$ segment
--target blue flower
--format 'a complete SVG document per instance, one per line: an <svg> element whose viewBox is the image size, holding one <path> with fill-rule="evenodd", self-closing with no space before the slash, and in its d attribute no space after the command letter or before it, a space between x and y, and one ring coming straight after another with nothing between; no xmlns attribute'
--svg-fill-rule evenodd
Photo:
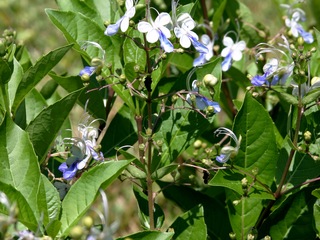
<svg viewBox="0 0 320 240"><path fill-rule="evenodd" d="M221 134L228 136L234 141L236 145L235 147L228 145L222 147L220 153L220 155L216 157L216 160L221 163L225 163L226 162L231 158L231 159L235 157L237 155L240 148L241 141L241 137L240 135L239 140L236 136L232 131L226 128L222 127L220 127L213 133L217 136L219 136Z"/></svg>
<svg viewBox="0 0 320 240"><path fill-rule="evenodd" d="M293 36L297 38L299 35L303 38L305 42L310 44L311 43L314 41L313 37L311 33L305 31L302 26L297 22L302 21L306 20L305 19L304 12L300 9L293 12L292 17L291 19L287 18L285 21L286 26L289 27L291 32Z"/></svg>
<svg viewBox="0 0 320 240"><path fill-rule="evenodd" d="M253 77L251 81L252 85L256 86L260 86L265 85L271 86L275 85L279 83L283 86L287 80L292 74L294 66L294 63L290 56L290 54L286 54L283 50L279 49L264 43L262 43L257 45L256 50L257 51L256 58L257 58L262 54L268 54L268 56L274 56L273 58L269 59L265 65L264 64L263 69L264 75L257 75ZM283 47L291 53L287 40L283 36L284 44L278 44Z"/></svg>
<svg viewBox="0 0 320 240"><path fill-rule="evenodd" d="M215 113L217 113L221 111L221 108L217 102L212 101L205 97L198 94L199 90L197 86L197 80L194 80L192 83L192 92L198 93L197 94L197 95L190 93L191 94L187 94L186 99L189 104L193 106L192 101L193 96L195 96L195 100L196 108L200 110L205 110L207 107L212 106L214 110Z"/></svg>
<svg viewBox="0 0 320 240"><path fill-rule="evenodd" d="M235 42L229 37L225 35L223 39L223 45L226 47L222 50L221 55L223 58L224 56L224 59L222 63L222 71L228 71L230 68L232 64L232 61L237 61L241 60L242 56L242 52L246 47L246 43L243 41Z"/></svg>
<svg viewBox="0 0 320 240"><path fill-rule="evenodd" d="M96 67L85 66L80 72L79 75L81 77L85 75L90 76L95 72L96 68Z"/></svg>
<svg viewBox="0 0 320 240"><path fill-rule="evenodd" d="M149 22L143 21L139 22L138 25L138 31L142 32L143 33L147 33L146 38L149 43L154 43L159 40L160 41L160 45L163 50L168 53L173 52L174 48L172 43L167 39L171 37L171 34L169 28L172 24L171 18L169 14L167 13L160 13L154 21L153 21L150 17Z"/></svg>
<svg viewBox="0 0 320 240"><path fill-rule="evenodd" d="M133 2L133 0L126 0L126 4L125 2L126 7L126 11L124 15L114 24L109 25L105 31L104 34L108 36L111 36L116 34L120 28L122 32L125 32L128 28L130 19L134 16L136 11Z"/></svg>

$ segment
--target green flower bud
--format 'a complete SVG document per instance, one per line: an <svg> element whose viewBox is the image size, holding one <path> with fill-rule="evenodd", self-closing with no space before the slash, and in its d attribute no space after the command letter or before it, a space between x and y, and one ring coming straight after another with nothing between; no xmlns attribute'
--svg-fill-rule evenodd
<svg viewBox="0 0 320 240"><path fill-rule="evenodd" d="M232 202L234 206L238 205L241 201L242 200L235 200Z"/></svg>
<svg viewBox="0 0 320 240"><path fill-rule="evenodd" d="M152 134L152 129L148 128L146 130L146 134L147 136L151 136Z"/></svg>
<svg viewBox="0 0 320 240"><path fill-rule="evenodd" d="M129 26L133 27L134 25L135 27L135 22L132 20L129 21Z"/></svg>
<svg viewBox="0 0 320 240"><path fill-rule="evenodd" d="M83 230L81 226L76 226L72 228L69 235L72 239L79 239L81 238L83 234Z"/></svg>
<svg viewBox="0 0 320 240"><path fill-rule="evenodd" d="M211 74L206 74L203 79L203 80L205 84L206 85L212 87L213 87L217 84L218 80L216 77Z"/></svg>
<svg viewBox="0 0 320 240"><path fill-rule="evenodd" d="M126 83L126 78L125 74L121 74L119 77L120 84L121 83L123 83L121 84Z"/></svg>
<svg viewBox="0 0 320 240"><path fill-rule="evenodd" d="M247 178L243 178L241 181L242 188L247 188L248 186L248 182Z"/></svg>
<svg viewBox="0 0 320 240"><path fill-rule="evenodd" d="M254 240L255 238L256 237L252 234L250 232L247 236L247 240Z"/></svg>
<svg viewBox="0 0 320 240"><path fill-rule="evenodd" d="M109 69L113 68L112 67L112 63L110 62L108 63L106 63L106 67Z"/></svg>
<svg viewBox="0 0 320 240"><path fill-rule="evenodd" d="M197 149L201 148L202 142L201 140L196 140L193 145L195 149Z"/></svg>
<svg viewBox="0 0 320 240"><path fill-rule="evenodd" d="M81 80L85 83L89 82L90 80L90 75L86 73L85 73L81 76Z"/></svg>
<svg viewBox="0 0 320 240"><path fill-rule="evenodd" d="M258 30L258 33L261 38L265 38L266 37L266 33L264 31L260 30L259 32Z"/></svg>
<svg viewBox="0 0 320 240"><path fill-rule="evenodd" d="M306 142L310 142L312 138L312 135L310 131L306 131L305 133L304 131L304 139Z"/></svg>
<svg viewBox="0 0 320 240"><path fill-rule="evenodd" d="M300 46L304 44L304 39L302 37L298 37L297 41Z"/></svg>
<svg viewBox="0 0 320 240"><path fill-rule="evenodd" d="M107 27L111 24L111 22L107 20L104 22L104 26Z"/></svg>
<svg viewBox="0 0 320 240"><path fill-rule="evenodd" d="M173 95L172 98L171 98L173 103L175 103L179 98L179 96L175 95Z"/></svg>
<svg viewBox="0 0 320 240"><path fill-rule="evenodd" d="M102 147L100 144L95 146L94 145L94 149L93 147L94 151L99 152L100 152L100 151Z"/></svg>
<svg viewBox="0 0 320 240"><path fill-rule="evenodd" d="M88 229L90 229L93 225L93 221L92 217L88 216L84 217L82 220L82 224Z"/></svg>
<svg viewBox="0 0 320 240"><path fill-rule="evenodd" d="M259 170L256 166L255 168L254 168L251 170L254 176L256 176L258 174Z"/></svg>
<svg viewBox="0 0 320 240"><path fill-rule="evenodd" d="M213 114L214 114L215 111L213 106L208 106L206 109L206 114L210 116Z"/></svg>
<svg viewBox="0 0 320 240"><path fill-rule="evenodd" d="M156 144L158 147L162 147L163 145L163 141L162 140L158 140L157 139Z"/></svg>
<svg viewBox="0 0 320 240"><path fill-rule="evenodd" d="M134 72L138 73L139 71L140 73L140 66L138 64L134 66Z"/></svg>
<svg viewBox="0 0 320 240"><path fill-rule="evenodd" d="M266 236L262 239L267 240L271 240L271 237L267 235L268 236Z"/></svg>
<svg viewBox="0 0 320 240"><path fill-rule="evenodd" d="M103 65L103 63L102 59L95 57L97 58L93 58L91 61L91 66L96 67Z"/></svg>
<svg viewBox="0 0 320 240"><path fill-rule="evenodd" d="M162 59L166 59L167 58L167 54L165 53L164 52L161 56Z"/></svg>
<svg viewBox="0 0 320 240"><path fill-rule="evenodd" d="M6 40L4 38L0 38L0 56L1 56L5 55L6 51Z"/></svg>
<svg viewBox="0 0 320 240"><path fill-rule="evenodd" d="M184 53L184 49L180 48L179 48L175 50L177 51L175 52L180 53Z"/></svg>
<svg viewBox="0 0 320 240"><path fill-rule="evenodd" d="M140 144L139 145L139 150L144 150L145 149L145 145L146 144L142 143Z"/></svg>
<svg viewBox="0 0 320 240"><path fill-rule="evenodd" d="M229 236L231 240L236 240L236 234L232 232L228 234L230 235Z"/></svg>

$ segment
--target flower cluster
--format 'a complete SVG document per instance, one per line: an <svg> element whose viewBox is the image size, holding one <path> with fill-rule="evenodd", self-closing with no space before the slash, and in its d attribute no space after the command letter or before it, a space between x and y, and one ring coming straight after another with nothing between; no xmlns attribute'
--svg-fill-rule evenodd
<svg viewBox="0 0 320 240"><path fill-rule="evenodd" d="M257 60L262 54L267 54L270 56L272 56L263 67L263 74L254 76L251 81L252 85L256 86L269 85L267 86L275 85L279 83L283 86L285 84L287 79L292 75L294 67L294 62L290 55L291 55L291 51L287 40L283 36L284 44L280 44L280 47L282 47L290 53L288 55L285 51L265 43L258 44L256 47L256 56Z"/></svg>
<svg viewBox="0 0 320 240"><path fill-rule="evenodd" d="M290 27L290 31L293 37L297 38L297 37L301 36L305 42L310 44L313 43L314 39L311 33L304 30L300 22L304 22L306 20L305 13L302 9L298 8L296 8L292 9L291 6L284 4L281 5L286 8L289 15L291 15L291 18L286 18L285 20L285 24L289 29Z"/></svg>
<svg viewBox="0 0 320 240"><path fill-rule="evenodd" d="M75 177L78 171L85 168L89 162L92 157L95 161L96 160L102 161L104 158L103 154L100 150L100 146L97 144L96 140L98 137L98 129L93 126L94 120L89 125L79 124L78 129L80 133L81 137L79 138L68 138L67 140L71 141L71 150L70 148L71 155L66 161L59 166L59 170L63 173L63 179L70 180Z"/></svg>

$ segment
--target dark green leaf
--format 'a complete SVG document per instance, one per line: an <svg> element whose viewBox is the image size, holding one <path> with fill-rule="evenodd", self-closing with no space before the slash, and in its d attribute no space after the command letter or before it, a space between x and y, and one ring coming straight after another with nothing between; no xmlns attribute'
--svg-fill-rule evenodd
<svg viewBox="0 0 320 240"><path fill-rule="evenodd" d="M69 45L57 49L48 53L48 54L38 60L36 64L30 68L28 70L24 75L16 91L15 97L14 101L12 105L12 112L15 112L29 91L30 92L36 85L62 58L69 50L72 46L73 45Z"/></svg>
<svg viewBox="0 0 320 240"><path fill-rule="evenodd" d="M139 232L134 234L119 238L116 239L119 240L129 240L127 239L134 240L170 240L174 234L175 233L169 232L168 232L150 231L142 231L144 232Z"/></svg>
<svg viewBox="0 0 320 240"><path fill-rule="evenodd" d="M86 212L92 205L97 196L99 189L104 189L112 183L122 172L125 168L131 161L127 161L123 160L121 161L111 161L102 163L92 168L88 171L83 173L81 176L70 189L64 199L62 203L62 214L60 220L62 224L60 232L60 236L66 236L74 225L78 223L79 220Z"/></svg>
<svg viewBox="0 0 320 240"><path fill-rule="evenodd" d="M203 207L199 205L186 212L182 215L177 218L171 226L171 228L173 228L175 233L173 238L179 240L191 240L195 239L202 240L206 240L207 238L207 232L206 225L204 219L204 214Z"/></svg>
<svg viewBox="0 0 320 240"><path fill-rule="evenodd" d="M47 104L45 100L41 94L34 88L27 94L25 98L26 118L26 123L27 125L36 118L36 117L43 109L47 107Z"/></svg>
<svg viewBox="0 0 320 240"><path fill-rule="evenodd" d="M41 111L38 115L28 126L25 130L28 132L36 153L40 162L44 160L51 145L58 133L62 125L76 102L79 95L82 91L81 89L68 95L59 101Z"/></svg>
<svg viewBox="0 0 320 240"><path fill-rule="evenodd" d="M147 65L146 64L146 52L133 41L137 41L136 38L141 39L143 39L143 34L138 31L133 30L129 30L127 33L129 37L128 37L124 40L123 49L123 60L125 64L132 62L142 67L142 69L140 70L144 70L143 66Z"/></svg>
<svg viewBox="0 0 320 240"><path fill-rule="evenodd" d="M320 97L320 88L317 88L315 89L307 94L307 95L303 97L302 102L303 105L306 105L314 101L318 98Z"/></svg>
<svg viewBox="0 0 320 240"><path fill-rule="evenodd" d="M8 83L10 79L13 72L13 64L7 61L0 57L0 84L4 84Z"/></svg>

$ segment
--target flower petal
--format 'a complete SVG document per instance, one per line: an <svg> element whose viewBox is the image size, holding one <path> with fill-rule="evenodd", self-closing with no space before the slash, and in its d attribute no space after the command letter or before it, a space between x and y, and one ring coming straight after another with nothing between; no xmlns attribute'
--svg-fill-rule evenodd
<svg viewBox="0 0 320 240"><path fill-rule="evenodd" d="M230 54L226 56L222 63L222 71L228 71L230 69L232 62L231 54Z"/></svg>
<svg viewBox="0 0 320 240"><path fill-rule="evenodd" d="M199 66L205 63L206 61L206 53L200 53L199 57L195 59L194 58L193 65L195 67Z"/></svg>
<svg viewBox="0 0 320 240"><path fill-rule="evenodd" d="M232 50L231 56L232 54L232 58L234 61L238 61L241 60L242 56L242 52L239 50L234 50L233 52Z"/></svg>
<svg viewBox="0 0 320 240"><path fill-rule="evenodd" d="M263 76L257 75L253 77L251 81L252 85L257 86L261 86L266 83L267 80L266 80L265 76Z"/></svg>
<svg viewBox="0 0 320 240"><path fill-rule="evenodd" d="M122 21L120 25L120 28L122 32L128 31L127 30L129 26L129 20L130 18L126 16L124 16Z"/></svg>
<svg viewBox="0 0 320 240"><path fill-rule="evenodd" d="M232 38L225 36L223 39L223 45L227 47L230 47L234 45L234 40L233 42Z"/></svg>
<svg viewBox="0 0 320 240"><path fill-rule="evenodd" d="M158 41L159 37L159 33L158 30L154 29L152 29L147 33L146 38L149 43L156 43L154 42Z"/></svg>
<svg viewBox="0 0 320 240"><path fill-rule="evenodd" d="M121 18L114 24L109 25L105 31L104 34L108 36L112 36L116 34L118 31L121 23L123 19L123 17Z"/></svg>
<svg viewBox="0 0 320 240"><path fill-rule="evenodd" d="M157 27L163 26L167 25L172 22L171 17L169 14L164 12L165 13L160 13L155 20L155 23Z"/></svg>
<svg viewBox="0 0 320 240"><path fill-rule="evenodd" d="M163 33L163 32L160 31L159 38L161 47L164 51L168 53L173 52L174 48L173 44L169 41Z"/></svg>
<svg viewBox="0 0 320 240"><path fill-rule="evenodd" d="M187 38L189 37L185 35L181 35L180 40L180 42L179 40L181 46L185 48L189 48L191 46L191 42L189 38Z"/></svg>
<svg viewBox="0 0 320 240"><path fill-rule="evenodd" d="M142 21L138 23L138 27L137 27L139 32L144 33L146 33L152 30L153 28L151 24L148 22Z"/></svg>
<svg viewBox="0 0 320 240"><path fill-rule="evenodd" d="M133 7L133 0L126 0L125 5L127 10Z"/></svg>

